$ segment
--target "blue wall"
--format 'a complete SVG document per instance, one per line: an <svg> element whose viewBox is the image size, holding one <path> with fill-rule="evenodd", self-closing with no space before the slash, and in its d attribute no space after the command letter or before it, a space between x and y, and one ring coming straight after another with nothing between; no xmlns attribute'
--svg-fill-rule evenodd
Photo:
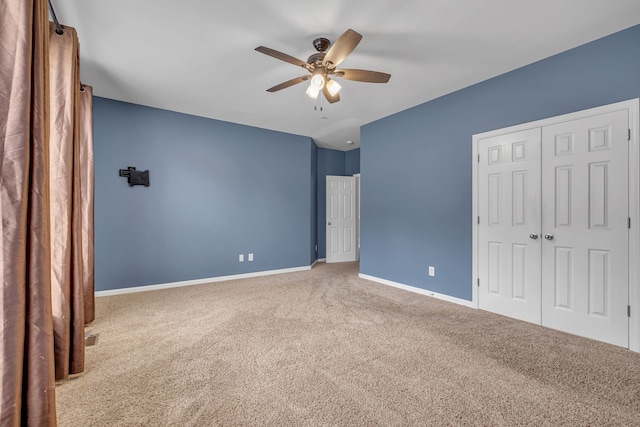
<svg viewBox="0 0 640 427"><path fill-rule="evenodd" d="M640 97L640 25L623 31L369 124L361 128L361 256L360 271L365 274L469 300L472 296L472 135L487 131L629 99ZM436 277L428 277L428 265L436 266Z"/></svg>
<svg viewBox="0 0 640 427"><path fill-rule="evenodd" d="M318 159L317 163L318 167L317 176L317 227L318 249L318 258L326 258L326 176L329 175L345 176L345 152L323 148L318 148Z"/></svg>
<svg viewBox="0 0 640 427"><path fill-rule="evenodd" d="M99 98L94 98L95 171L95 278L97 291L278 269L307 266L315 260L315 242L311 241L316 218L313 202L315 146L309 138L244 126ZM118 170L129 166L150 170L150 187L129 187L125 178L118 177ZM248 252L254 252L254 262L246 261ZM245 262L237 262L240 253L245 255Z"/></svg>
<svg viewBox="0 0 640 427"><path fill-rule="evenodd" d="M345 176L351 176L355 174L360 173L360 148L356 149L345 152L345 170L344 172Z"/></svg>

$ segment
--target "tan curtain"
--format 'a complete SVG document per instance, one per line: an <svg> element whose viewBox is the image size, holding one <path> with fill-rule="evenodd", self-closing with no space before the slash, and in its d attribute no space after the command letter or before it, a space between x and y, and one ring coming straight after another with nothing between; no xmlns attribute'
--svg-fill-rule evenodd
<svg viewBox="0 0 640 427"><path fill-rule="evenodd" d="M95 318L94 266L94 168L93 145L93 119L92 108L93 88L87 85L83 85L80 92L80 163L82 227L82 265L85 313L85 324L92 322Z"/></svg>
<svg viewBox="0 0 640 427"><path fill-rule="evenodd" d="M0 296L0 375L0 426L56 426L55 379L83 371L84 365L84 322L94 318L93 297L93 158L91 88L80 93L78 40L74 28L64 27L64 34L56 35L48 21L47 2L42 0L0 1L0 134L0 207L2 239L0 246L0 274L3 286Z"/></svg>
<svg viewBox="0 0 640 427"><path fill-rule="evenodd" d="M84 368L84 319L85 315L83 278L81 184L80 160L79 101L80 88L79 69L79 44L75 28L63 26L63 34L55 33L55 26L51 22L49 35L50 81L51 88L50 109L50 141L51 163L50 167L51 221L51 278L54 331L55 369L56 379L62 379L71 374L82 372Z"/></svg>
<svg viewBox="0 0 640 427"><path fill-rule="evenodd" d="M54 426L56 422L55 406L53 334L50 278L49 177L49 144L48 14L46 1L36 0L0 1L0 108L0 204L2 240L0 255L0 270L3 286L0 296L0 354L1 359L0 426Z"/></svg>

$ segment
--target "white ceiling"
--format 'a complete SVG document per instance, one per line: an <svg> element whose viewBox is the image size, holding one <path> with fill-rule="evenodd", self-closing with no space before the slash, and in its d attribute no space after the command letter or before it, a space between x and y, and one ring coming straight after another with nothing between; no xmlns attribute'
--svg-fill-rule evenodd
<svg viewBox="0 0 640 427"><path fill-rule="evenodd" d="M52 0L59 22L77 28L81 45L81 77L83 82L94 86L94 95L210 118L312 137L318 146L348 151L360 145L360 126L481 81L640 23L640 0L399 0L374 2L370 0L327 0L315 2L296 0L108 0ZM315 110L316 102L305 96L306 82L275 93L266 92L267 88L304 74L305 70L254 51L255 47L263 45L304 60L313 52L312 39L322 36L333 41L349 27L363 35L362 42L340 66L386 72L393 76L388 84L376 84L339 80L343 87L340 102Z"/></svg>

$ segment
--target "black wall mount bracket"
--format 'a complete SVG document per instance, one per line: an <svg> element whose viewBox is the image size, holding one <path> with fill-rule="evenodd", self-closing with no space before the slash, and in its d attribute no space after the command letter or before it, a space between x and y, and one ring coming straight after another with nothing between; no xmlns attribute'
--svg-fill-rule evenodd
<svg viewBox="0 0 640 427"><path fill-rule="evenodd" d="M119 177L127 177L128 182L129 186L142 185L147 187L150 185L149 176L149 171L139 171L134 167L129 166L127 169L119 169Z"/></svg>
<svg viewBox="0 0 640 427"><path fill-rule="evenodd" d="M132 170L136 170L136 168L134 167L129 167L126 169L120 169L119 172L119 176L122 177L129 177L130 175L130 171Z"/></svg>

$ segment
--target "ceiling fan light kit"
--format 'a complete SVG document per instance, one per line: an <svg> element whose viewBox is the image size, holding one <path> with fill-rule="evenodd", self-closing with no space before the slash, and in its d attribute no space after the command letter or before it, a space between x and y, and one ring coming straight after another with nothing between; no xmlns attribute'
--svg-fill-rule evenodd
<svg viewBox="0 0 640 427"><path fill-rule="evenodd" d="M313 45L318 52L311 55L306 62L299 59L267 47L259 46L254 50L278 59L306 69L312 75L306 75L292 79L267 89L268 92L275 92L310 79L310 84L306 91L307 96L316 100L321 92L330 104L340 101L339 93L342 87L340 84L330 78L332 76L354 81L373 83L387 83L392 75L375 71L352 69L335 69L339 64L352 52L362 39L361 35L353 30L349 29L340 36L332 46L327 38L317 38L313 41Z"/></svg>

